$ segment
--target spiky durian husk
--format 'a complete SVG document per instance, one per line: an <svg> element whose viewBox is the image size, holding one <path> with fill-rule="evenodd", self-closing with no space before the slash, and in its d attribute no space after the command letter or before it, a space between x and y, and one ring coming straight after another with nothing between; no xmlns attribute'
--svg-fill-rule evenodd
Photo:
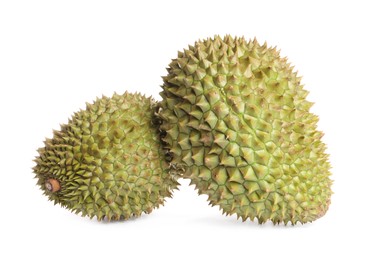
<svg viewBox="0 0 373 260"><path fill-rule="evenodd" d="M233 38L227 35L223 40L218 36L213 39L199 41L182 52L170 64L168 70L169 74L164 79L159 115L163 121L161 128L165 135L163 139L172 158L171 163L176 168L185 169L184 177L189 178L201 194L207 194L211 205L219 205L225 214L236 214L244 220L257 218L260 224L270 220L274 223L304 223L312 221L324 215L329 206L331 193L330 166L324 143L320 140L323 134L316 129L318 120L317 116L309 112L312 103L306 101L307 92L285 58L281 58L275 48L269 48L265 45L261 45L255 40L247 42L244 38Z"/></svg>
<svg viewBox="0 0 373 260"><path fill-rule="evenodd" d="M173 189L177 187L178 183L168 172L168 166L160 145L158 127L153 125L155 104L153 100L142 95L125 93L124 95L114 94L112 98L104 97L98 99L92 104L87 104L86 110L75 113L68 123L61 126L61 130L55 131L53 138L45 140L45 147L38 149L39 155L35 160L36 165L33 169L38 179L38 183L46 195L53 201L75 212L91 218L96 216L98 220L106 219L111 220L127 219L133 216L139 216L143 213L149 213L155 208L164 203L165 198L171 197ZM55 192L48 190L45 184L50 180L56 180L60 186L60 190Z"/></svg>

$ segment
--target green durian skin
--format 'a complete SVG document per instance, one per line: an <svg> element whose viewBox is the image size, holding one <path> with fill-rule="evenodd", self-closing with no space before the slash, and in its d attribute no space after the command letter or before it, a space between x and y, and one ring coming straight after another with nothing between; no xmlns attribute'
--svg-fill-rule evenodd
<svg viewBox="0 0 373 260"><path fill-rule="evenodd" d="M162 121L161 129L166 150L171 156L171 164L174 168L184 170L183 177L191 180L201 194L206 194L211 204L219 206L226 215L235 214L244 221L248 219L263 223L269 220L276 224L291 224L311 222L323 216L329 207L331 194L330 166L325 144L321 141L322 133L317 130L318 117L308 111L312 104L306 100L308 92L304 90L299 78L285 58L280 58L278 50L260 44L255 40L247 41L243 38L222 37L216 36L196 43L178 54L177 58L172 60L168 68L168 74L164 79L163 90L160 94L163 99L158 113Z"/></svg>
<svg viewBox="0 0 373 260"><path fill-rule="evenodd" d="M153 99L137 94L126 93L122 95L115 94L110 98L104 96L98 99L92 104L87 104L86 109L75 113L67 124L61 125L60 131L54 131L53 139L46 139L44 147L38 149L39 155L35 158L36 165L33 169L41 188L49 199L76 213L100 220L120 220L150 212L164 203L165 199L172 196L172 190L176 188L178 184L174 177L169 174L168 167L160 142L158 126L154 124L154 110L156 105ZM60 183L61 189L56 192L49 191L46 187L46 182L50 179L55 179Z"/></svg>

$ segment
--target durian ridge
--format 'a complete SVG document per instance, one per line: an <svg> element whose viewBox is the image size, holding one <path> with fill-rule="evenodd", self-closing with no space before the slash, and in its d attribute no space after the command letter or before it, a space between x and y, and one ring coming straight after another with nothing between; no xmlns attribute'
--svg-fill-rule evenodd
<svg viewBox="0 0 373 260"><path fill-rule="evenodd" d="M330 166L325 144L321 142L322 132L317 130L318 117L309 112L312 103L306 100L307 92L300 83L300 79L285 58L281 58L277 50L258 43L256 39L248 42L243 38L234 38L227 36L223 39L218 36L213 39L199 41L182 52L169 64L168 74L164 79L159 114L162 120L163 141L170 154L171 164L184 170L183 177L191 179L191 184L195 184L201 194L207 194L212 205L217 205L227 214L236 214L244 220L257 218L260 224L270 220L274 223L303 223L310 222L324 215L329 206L331 193Z"/></svg>
<svg viewBox="0 0 373 260"><path fill-rule="evenodd" d="M140 94L131 94L126 92L122 95L115 94L110 98L103 96L91 104L87 103L85 109L74 114L67 124L61 125L61 130L53 131L53 139L46 139L45 146L38 150L39 154L35 159L36 165L33 169L39 184L45 195L56 204L58 203L76 213L98 219L116 220L139 216L143 213L150 213L153 209L163 205L165 199L172 196L172 190L176 188L178 184L174 176L168 174L168 168L160 143L158 129L153 126L155 101ZM45 183L49 180L57 180L60 186L59 191L48 190Z"/></svg>

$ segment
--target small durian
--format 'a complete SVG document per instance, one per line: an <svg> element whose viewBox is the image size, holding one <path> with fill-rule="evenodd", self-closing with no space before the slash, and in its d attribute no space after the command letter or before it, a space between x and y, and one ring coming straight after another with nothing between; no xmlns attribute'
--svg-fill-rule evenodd
<svg viewBox="0 0 373 260"><path fill-rule="evenodd" d="M163 99L159 105L158 115L163 122L161 126L165 148L170 156L170 163L176 169L184 169L183 177L191 180L201 194L206 194L211 205L218 205L227 215L236 214L238 218L254 220L263 223L269 220L276 224L291 224L311 222L323 216L329 207L331 194L330 166L325 144L321 140L323 133L317 130L318 117L309 111L312 104L306 100L307 92L301 84L300 79L285 58L281 57L276 49L259 44L256 39L247 41L243 38L217 37L201 40L178 54L177 58L172 60L168 68L168 74L164 79L163 90L160 94Z"/></svg>
<svg viewBox="0 0 373 260"><path fill-rule="evenodd" d="M74 114L67 124L61 125L60 131L54 131L53 139L46 139L44 147L38 150L39 155L35 159L36 165L33 169L40 186L49 199L76 213L100 220L120 220L150 212L164 203L165 199L172 196L172 190L176 188L178 184L175 178L169 174L168 167L160 142L158 127L154 118L155 101L140 94L131 94L127 93L121 95L115 94L110 98L104 96L98 99L92 104L87 103L86 110L82 110Z"/></svg>

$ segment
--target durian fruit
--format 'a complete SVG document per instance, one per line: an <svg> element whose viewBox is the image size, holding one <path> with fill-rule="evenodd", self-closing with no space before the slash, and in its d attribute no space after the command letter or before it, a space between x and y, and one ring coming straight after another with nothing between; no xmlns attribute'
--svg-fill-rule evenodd
<svg viewBox="0 0 373 260"><path fill-rule="evenodd" d="M255 40L247 41L243 38L222 37L216 36L196 43L178 54L177 58L172 60L168 68L168 74L164 79L162 99L158 113L163 122L161 126L165 147L171 156L171 164L175 168L184 170L183 176L190 179L200 193L207 195L211 205L218 205L226 215L235 214L244 221L248 219L263 223L269 220L276 224L291 224L311 222L324 215L330 203L331 192L330 168L325 144L321 141L322 133L317 128L318 117L309 112L312 103L306 100L307 92L300 83L300 79L285 58L281 58L277 50L260 44Z"/></svg>
<svg viewBox="0 0 373 260"><path fill-rule="evenodd" d="M169 174L168 167L163 151L160 145L158 126L154 125L154 113L155 103L153 99L137 94L126 93L122 95L114 94L112 98L104 97L98 99L92 104L87 103L86 110L80 111L74 114L67 124L61 125L61 130L55 131L52 139L47 139L44 147L38 150L39 156L35 159L36 165L33 169L35 173L41 188L49 199L83 216L95 217L99 220L114 220L127 219L133 216L139 216L143 213L148 213L163 204L166 198L172 196L172 190L176 188L178 184L174 177Z"/></svg>

